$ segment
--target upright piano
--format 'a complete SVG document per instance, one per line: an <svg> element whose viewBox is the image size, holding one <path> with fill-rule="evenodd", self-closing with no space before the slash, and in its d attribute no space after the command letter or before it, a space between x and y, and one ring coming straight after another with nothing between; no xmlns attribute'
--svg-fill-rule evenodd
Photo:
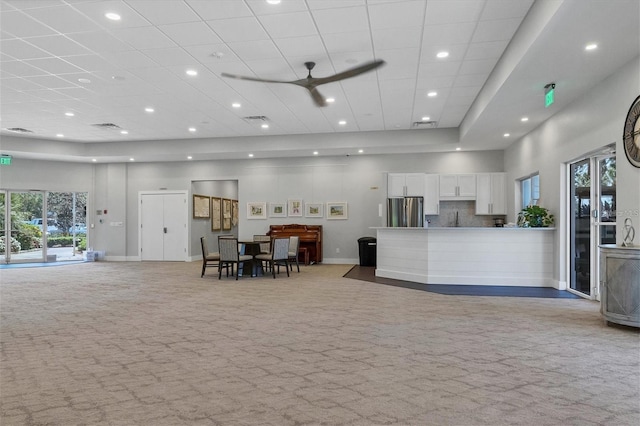
<svg viewBox="0 0 640 426"><path fill-rule="evenodd" d="M268 233L272 238L277 237L283 237L298 236L300 243L300 252L307 252L307 259L303 258L302 261L306 263L311 262L319 263L322 262L322 225L310 225L288 224L286 225L271 225Z"/></svg>

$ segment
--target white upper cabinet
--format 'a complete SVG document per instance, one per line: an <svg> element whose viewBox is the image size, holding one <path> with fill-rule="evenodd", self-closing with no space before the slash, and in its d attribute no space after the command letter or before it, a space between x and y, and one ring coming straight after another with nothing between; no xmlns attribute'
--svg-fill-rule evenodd
<svg viewBox="0 0 640 426"><path fill-rule="evenodd" d="M415 196L424 197L425 179L425 173L388 173L388 197L394 197Z"/></svg>
<svg viewBox="0 0 640 426"><path fill-rule="evenodd" d="M503 173L482 173L477 175L476 215L503 215L507 214L506 209L506 175Z"/></svg>
<svg viewBox="0 0 640 426"><path fill-rule="evenodd" d="M425 174L425 188L423 206L423 213L426 215L439 215L439 204L440 196L439 179L439 175L435 174Z"/></svg>
<svg viewBox="0 0 640 426"><path fill-rule="evenodd" d="M439 177L440 200L476 200L476 174L444 174Z"/></svg>

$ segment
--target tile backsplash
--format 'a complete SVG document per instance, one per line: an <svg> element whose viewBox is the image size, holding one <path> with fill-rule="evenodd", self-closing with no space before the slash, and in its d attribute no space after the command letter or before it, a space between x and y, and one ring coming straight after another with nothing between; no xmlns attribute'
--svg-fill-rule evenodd
<svg viewBox="0 0 640 426"><path fill-rule="evenodd" d="M506 220L506 215L475 215L475 201L440 201L440 215L426 215L430 227L452 227L456 226L456 212L458 216L458 227L494 227L494 218L502 218Z"/></svg>

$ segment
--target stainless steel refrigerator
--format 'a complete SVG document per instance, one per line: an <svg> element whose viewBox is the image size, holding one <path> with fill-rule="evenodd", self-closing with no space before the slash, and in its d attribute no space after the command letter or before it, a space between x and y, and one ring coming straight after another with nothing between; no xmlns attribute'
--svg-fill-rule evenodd
<svg viewBox="0 0 640 426"><path fill-rule="evenodd" d="M387 208L387 227L423 227L424 220L423 213L423 197L404 197L402 198L389 198Z"/></svg>

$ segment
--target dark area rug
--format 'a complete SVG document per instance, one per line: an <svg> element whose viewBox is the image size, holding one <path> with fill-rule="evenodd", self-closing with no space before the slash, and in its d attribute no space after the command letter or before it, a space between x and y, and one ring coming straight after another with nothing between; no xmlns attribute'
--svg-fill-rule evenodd
<svg viewBox="0 0 640 426"><path fill-rule="evenodd" d="M412 282L379 277L375 277L375 267L369 266L360 266L356 265L343 276L348 278L380 284L450 295L481 296L527 297L544 298L558 298L579 299L580 297L567 291L561 291L553 288L545 287L498 286L476 285L423 284Z"/></svg>

